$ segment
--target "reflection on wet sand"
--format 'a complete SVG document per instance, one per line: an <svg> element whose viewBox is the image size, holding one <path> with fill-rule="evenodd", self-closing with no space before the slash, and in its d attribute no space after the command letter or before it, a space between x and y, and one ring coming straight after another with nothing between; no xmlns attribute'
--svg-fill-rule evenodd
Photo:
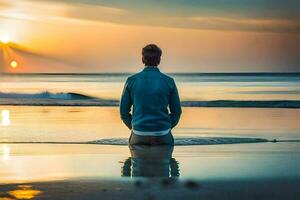
<svg viewBox="0 0 300 200"><path fill-rule="evenodd" d="M134 145L129 146L129 147L131 153L131 157L127 158L124 162L121 173L125 177L177 177L180 175L179 168L179 164L172 156L174 146L163 145L159 146Z"/></svg>
<svg viewBox="0 0 300 200"><path fill-rule="evenodd" d="M8 191L5 197L0 197L0 200L4 200L21 199L32 199L42 194L42 191L35 189L30 185L20 185L10 191ZM12 197L14 198L11 198Z"/></svg>
<svg viewBox="0 0 300 200"><path fill-rule="evenodd" d="M1 113L1 121L0 126L6 126L10 125L11 121L10 120L10 111L8 110L2 110Z"/></svg>
<svg viewBox="0 0 300 200"><path fill-rule="evenodd" d="M10 147L8 145L4 144L3 146L2 144L2 147L0 151L0 156L2 153L2 159L3 161L7 161L9 159L10 155Z"/></svg>

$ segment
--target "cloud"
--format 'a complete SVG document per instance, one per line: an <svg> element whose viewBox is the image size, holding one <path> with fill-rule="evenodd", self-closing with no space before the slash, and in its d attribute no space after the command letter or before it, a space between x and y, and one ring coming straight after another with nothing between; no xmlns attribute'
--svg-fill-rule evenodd
<svg viewBox="0 0 300 200"><path fill-rule="evenodd" d="M1 10L0 16L27 20L54 21L68 21L107 22L128 25L157 26L165 27L210 30L227 30L277 32L300 32L300 15L295 12L298 8L294 8L294 1L288 0L283 4L279 2L271 4L269 0L253 0L252 3L244 2L243 4L236 0L232 0L222 1L218 4L205 0L200 1L192 0L188 2L179 0L172 1L166 0L158 2L154 1L134 0L126 4L119 1L103 1L87 0L89 1L75 0L71 1L67 0L58 1L40 0L23 1L19 0L11 4L9 8ZM230 3L229 7L225 2Z"/></svg>
<svg viewBox="0 0 300 200"><path fill-rule="evenodd" d="M293 12L296 8L281 4L282 10L278 5L268 5L266 0L260 0L263 4L253 0L253 4L243 1L245 5L234 3L230 6L223 4L227 0L220 0L221 4L216 4L215 1L184 1L176 0L172 1L162 0L155 4L150 0L130 1L125 5L124 1L96 1L38 0L32 1L14 0L0 7L0 35L4 29L11 35L12 40L30 48L35 55L23 52L18 53L30 60L27 71L71 71L73 66L76 72L111 71L132 71L138 69L133 66L140 66L139 50L146 43L154 42L160 45L165 51L163 63L167 70L174 71L206 71L208 66L210 71L299 71L299 48L300 44L299 33L299 16ZM56 67L57 62L63 65L63 67ZM40 61L32 64L36 60Z"/></svg>
<svg viewBox="0 0 300 200"><path fill-rule="evenodd" d="M201 14L201 16L238 17L261 18L295 18L300 16L300 2L296 0L275 1L273 0L253 0L249 1L233 0L220 0L216 1L206 0L188 0L190 1L182 0L133 0L127 1L105 0L33 0L37 2L63 2L67 4L74 5L78 4L79 5L104 6L127 10L134 13L156 16L155 15L174 17L189 17Z"/></svg>
<svg viewBox="0 0 300 200"><path fill-rule="evenodd" d="M285 19L261 19L243 18L209 17L204 17L198 16L200 17L194 17L188 18L189 20L194 21L199 28L202 27L202 28L211 29L223 29L236 30L259 31L282 32L300 32L300 19L291 20Z"/></svg>
<svg viewBox="0 0 300 200"><path fill-rule="evenodd" d="M26 20L36 20L43 21L43 19L46 23L47 21L51 20L64 19L62 18L64 14L64 13L68 6L69 5L62 4L57 2L53 3L49 2L48 3L42 2L34 2L21 0L17 0L6 4L7 5L1 8L0 6L0 17L5 18L15 19Z"/></svg>
<svg viewBox="0 0 300 200"><path fill-rule="evenodd" d="M137 13L133 13L128 11L120 10L117 12L107 12L100 6L94 6L84 5L86 6L74 7L66 12L66 16L73 18L83 19L87 20L96 21L106 21L114 23L129 25L156 26L176 28L201 29L202 30L226 30L270 32L289 32L300 33L300 19L287 19L267 18L269 19L261 18L246 18L230 17L208 16L177 17L163 16L149 15L145 15ZM78 12L80 8L81 12Z"/></svg>

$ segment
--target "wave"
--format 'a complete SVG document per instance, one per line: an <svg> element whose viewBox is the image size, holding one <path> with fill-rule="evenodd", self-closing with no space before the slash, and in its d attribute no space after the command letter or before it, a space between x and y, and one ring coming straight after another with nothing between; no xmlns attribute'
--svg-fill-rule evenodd
<svg viewBox="0 0 300 200"><path fill-rule="evenodd" d="M174 142L176 146L181 146L202 145L212 145L229 144L233 144L252 143L275 142L281 142L278 140L269 140L261 138L252 138L232 137L179 137L174 139ZM0 142L1 143L5 143L26 144L83 144L104 145L128 145L128 138L108 138L104 139L101 139L92 141L82 142Z"/></svg>
<svg viewBox="0 0 300 200"><path fill-rule="evenodd" d="M53 93L46 91L45 92L37 93L6 93L0 92L0 105L16 105L39 106L115 106L119 105L117 100L103 99L90 96L78 93L68 92Z"/></svg>
<svg viewBox="0 0 300 200"><path fill-rule="evenodd" d="M46 91L45 92L35 93L34 94L28 93L6 93L0 92L0 98L20 99L59 99L68 100L85 99L93 99L93 97L77 93L62 93L64 92L58 93L53 93Z"/></svg>
<svg viewBox="0 0 300 200"><path fill-rule="evenodd" d="M113 99L106 99L98 98L78 93L69 92L53 93L46 91L47 92L35 93L8 93L0 92L0 105L17 105L40 106L118 106L120 101ZM263 100L265 101L257 100L250 101L248 100L214 100L210 101L181 101L182 106L187 107L243 107L266 108L300 108L300 100Z"/></svg>
<svg viewBox="0 0 300 200"><path fill-rule="evenodd" d="M182 146L205 145L211 145L234 144L240 144L259 143L263 143L270 142L274 143L281 142L289 142L287 143L296 142L300 142L300 140L298 139L281 139L283 140L273 139L272 140L261 138L236 137L176 137L175 139L174 137L174 142L175 146ZM22 141L16 142L10 141L12 142L6 141L0 141L0 144L4 143L7 144L79 144L102 145L112 145L125 146L129 144L128 142L128 138L106 138L104 139L95 140L91 141L75 142L67 141L57 142L53 141L49 142L45 141L26 141L22 142Z"/></svg>
<svg viewBox="0 0 300 200"><path fill-rule="evenodd" d="M174 142L176 146L180 146L199 145L208 145L227 144L231 144L250 143L254 143L267 142L270 140L259 138L244 138L224 137L180 137L174 139ZM114 145L128 145L128 138L112 138L108 139L104 139L87 142L90 144Z"/></svg>

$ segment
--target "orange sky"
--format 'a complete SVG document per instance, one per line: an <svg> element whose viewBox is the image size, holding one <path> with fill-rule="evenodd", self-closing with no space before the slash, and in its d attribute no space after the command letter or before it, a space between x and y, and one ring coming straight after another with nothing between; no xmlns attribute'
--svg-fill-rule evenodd
<svg viewBox="0 0 300 200"><path fill-rule="evenodd" d="M176 16L172 13L161 15L145 15L138 19L137 11L124 8L104 5L94 5L54 1L24 1L18 0L13 3L4 0L0 0L0 37L9 36L11 44L0 44L0 51L2 55L0 66L0 71L9 72L133 72L142 67L140 55L141 48L148 43L157 43L163 50L163 59L160 67L165 71L172 72L221 72L244 71L299 71L300 39L300 28L297 19L290 20L278 18L267 19L250 17L246 18L242 16L204 16L195 14L194 16ZM17 69L12 69L8 64L15 59L19 64ZM182 5L182 10L189 9Z"/></svg>

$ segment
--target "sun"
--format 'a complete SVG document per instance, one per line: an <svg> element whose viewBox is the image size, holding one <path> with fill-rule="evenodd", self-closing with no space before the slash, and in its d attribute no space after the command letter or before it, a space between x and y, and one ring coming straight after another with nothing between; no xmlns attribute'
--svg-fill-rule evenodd
<svg viewBox="0 0 300 200"><path fill-rule="evenodd" d="M10 66L13 68L17 68L18 66L18 65L17 61L14 60L10 62Z"/></svg>
<svg viewBox="0 0 300 200"><path fill-rule="evenodd" d="M10 36L8 35L4 35L0 37L0 41L5 44L8 44L10 41Z"/></svg>

